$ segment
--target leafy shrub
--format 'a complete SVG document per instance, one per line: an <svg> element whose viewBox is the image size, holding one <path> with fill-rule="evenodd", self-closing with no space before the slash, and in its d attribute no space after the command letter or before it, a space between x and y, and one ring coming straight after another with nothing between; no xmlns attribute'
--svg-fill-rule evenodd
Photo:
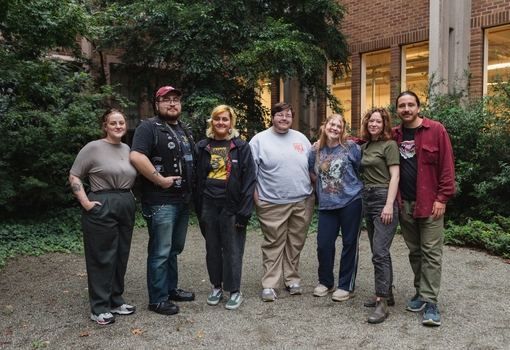
<svg viewBox="0 0 510 350"><path fill-rule="evenodd" d="M458 85L447 94L437 94L432 92L435 85L443 83L433 84L431 78L430 89L427 98L421 105L421 114L441 122L448 131L454 152L457 194L448 204L446 218L460 224L469 218L490 222L494 216L499 215L506 217L510 216L510 113L510 85L505 82L510 80L510 76L503 77L499 75L493 82L492 87L493 91L492 95L481 98L469 99L468 92L469 84L462 85L464 80L459 80Z"/></svg>
<svg viewBox="0 0 510 350"><path fill-rule="evenodd" d="M83 253L83 238L81 222L82 209L78 205L73 207L58 211L54 213L38 220L27 220L23 222L11 219L4 225L0 229L0 270L5 264L6 259L15 257L18 254L38 255L49 252L79 253ZM139 206L135 216L135 228L147 227Z"/></svg>
<svg viewBox="0 0 510 350"><path fill-rule="evenodd" d="M61 210L44 220L32 221L21 223L8 222L0 228L0 269L4 266L6 258L12 258L17 254L22 254L39 255L48 252L83 253L83 245L81 225L81 209L77 208L69 208L71 209Z"/></svg>
<svg viewBox="0 0 510 350"><path fill-rule="evenodd" d="M463 225L457 225L450 221L446 224L445 231L445 244L450 244L462 246L474 247L486 250L493 254L505 257L510 259L510 218L506 218L501 216L496 216L492 223L485 223L479 220L469 220Z"/></svg>
<svg viewBox="0 0 510 350"><path fill-rule="evenodd" d="M119 97L114 94L111 87L98 88L92 75L87 72L89 68L76 39L78 35L84 35L91 26L90 19L82 5L68 0L42 0L35 2L11 1L2 13L0 24L0 139L0 219L18 215L23 219L27 217L37 217L61 207L66 207L72 197L67 182L68 172L79 149L98 136L100 129L97 122L109 100ZM75 61L65 61L52 57L51 50L73 52Z"/></svg>

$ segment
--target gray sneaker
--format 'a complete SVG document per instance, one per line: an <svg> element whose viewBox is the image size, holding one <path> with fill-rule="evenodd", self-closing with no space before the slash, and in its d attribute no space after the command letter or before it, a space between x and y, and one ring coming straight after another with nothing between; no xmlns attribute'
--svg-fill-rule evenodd
<svg viewBox="0 0 510 350"><path fill-rule="evenodd" d="M207 302L208 305L213 305L211 306L217 305L220 301L223 295L223 291L222 288L217 289L213 287L211 295L208 297Z"/></svg>
<svg viewBox="0 0 510 350"><path fill-rule="evenodd" d="M105 313L102 313L98 315L92 314L91 315L91 320L96 322L101 325L103 325L110 324L115 322L115 317L109 312Z"/></svg>
<svg viewBox="0 0 510 350"><path fill-rule="evenodd" d="M236 293L231 293L230 300L226 303L225 308L229 310L233 310L239 308L244 299L242 292L234 292Z"/></svg>
<svg viewBox="0 0 510 350"><path fill-rule="evenodd" d="M293 284L288 286L287 285L286 290L292 295L301 295L302 293L302 289L300 285L298 284Z"/></svg>
<svg viewBox="0 0 510 350"><path fill-rule="evenodd" d="M262 292L261 297L262 301L266 302L273 301L277 299L277 297L276 293L273 288L264 288Z"/></svg>
<svg viewBox="0 0 510 350"><path fill-rule="evenodd" d="M110 310L110 313L115 314L127 315L130 314L134 313L136 309L136 307L125 303L126 304L123 304Z"/></svg>
<svg viewBox="0 0 510 350"><path fill-rule="evenodd" d="M325 286L321 284L319 284L314 290L313 295L317 297L323 297L327 295L331 292L335 292L336 291L336 287L334 286L330 288L328 288Z"/></svg>
<svg viewBox="0 0 510 350"><path fill-rule="evenodd" d="M345 301L355 296L355 292L353 291L348 291L340 289L337 289L332 295L332 300L335 301L342 302L340 301Z"/></svg>

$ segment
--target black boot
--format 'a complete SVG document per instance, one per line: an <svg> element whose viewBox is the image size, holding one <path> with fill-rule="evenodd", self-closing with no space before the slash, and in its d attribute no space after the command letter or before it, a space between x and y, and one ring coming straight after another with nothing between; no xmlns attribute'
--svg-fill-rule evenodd
<svg viewBox="0 0 510 350"><path fill-rule="evenodd" d="M382 298L377 298L374 312L370 315L368 319L368 323L375 324L384 322L389 315L389 312L387 302L387 298L384 298L380 297Z"/></svg>

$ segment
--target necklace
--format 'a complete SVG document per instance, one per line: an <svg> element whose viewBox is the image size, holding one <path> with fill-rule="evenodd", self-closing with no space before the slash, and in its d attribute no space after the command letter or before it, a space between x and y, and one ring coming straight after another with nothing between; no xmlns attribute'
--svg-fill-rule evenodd
<svg viewBox="0 0 510 350"><path fill-rule="evenodd" d="M122 154L118 152L117 147L114 148L116 153L117 153L121 160L125 160L124 159Z"/></svg>
<svg viewBox="0 0 510 350"><path fill-rule="evenodd" d="M124 158L123 155L118 151L119 147L121 150L121 143L115 144L117 143L112 143L106 140L107 139L102 139L103 141L112 146L112 147L117 154L123 162Z"/></svg>

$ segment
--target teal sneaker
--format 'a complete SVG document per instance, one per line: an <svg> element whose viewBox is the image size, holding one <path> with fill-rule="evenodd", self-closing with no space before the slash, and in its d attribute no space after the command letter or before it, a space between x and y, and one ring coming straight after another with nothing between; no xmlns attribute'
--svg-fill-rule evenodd
<svg viewBox="0 0 510 350"><path fill-rule="evenodd" d="M234 292L236 293L231 293L231 295L230 299L226 304L225 308L231 310L237 309L240 306L244 299L242 292Z"/></svg>
<svg viewBox="0 0 510 350"><path fill-rule="evenodd" d="M211 295L208 297L207 302L208 305L213 305L211 306L217 305L220 301L223 295L223 289L221 288L215 289L217 288L213 288L212 291Z"/></svg>
<svg viewBox="0 0 510 350"><path fill-rule="evenodd" d="M439 316L439 312L436 305L434 303L428 302L425 307L423 317L423 324L427 326L440 326L441 324L440 318Z"/></svg>
<svg viewBox="0 0 510 350"><path fill-rule="evenodd" d="M407 311L416 312L422 311L427 303L419 300L419 293L416 293L413 297L406 305L406 309Z"/></svg>

